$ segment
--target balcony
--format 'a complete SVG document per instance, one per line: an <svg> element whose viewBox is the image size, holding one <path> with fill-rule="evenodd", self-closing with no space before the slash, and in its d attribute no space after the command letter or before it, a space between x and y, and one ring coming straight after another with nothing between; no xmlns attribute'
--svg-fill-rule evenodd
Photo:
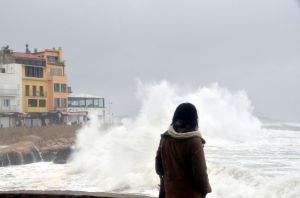
<svg viewBox="0 0 300 198"><path fill-rule="evenodd" d="M53 60L50 61L49 59L47 63L50 64L62 66L65 66L65 62L64 61L56 60L55 61Z"/></svg>
<svg viewBox="0 0 300 198"><path fill-rule="evenodd" d="M31 94L33 93L29 94L25 94L26 97L35 98L46 98L47 97L47 93L45 93L45 92L40 94L37 90L36 94Z"/></svg>
<svg viewBox="0 0 300 198"><path fill-rule="evenodd" d="M17 89L8 89L0 88L0 96L17 96L19 94L19 90Z"/></svg>
<svg viewBox="0 0 300 198"><path fill-rule="evenodd" d="M5 113L14 112L18 112L18 110L19 110L17 105L3 106L2 104L0 107L0 113Z"/></svg>

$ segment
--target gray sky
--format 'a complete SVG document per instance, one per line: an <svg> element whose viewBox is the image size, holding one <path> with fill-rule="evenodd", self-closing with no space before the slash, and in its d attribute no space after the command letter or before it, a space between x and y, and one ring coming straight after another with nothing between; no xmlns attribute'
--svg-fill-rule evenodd
<svg viewBox="0 0 300 198"><path fill-rule="evenodd" d="M99 95L109 98L113 103L113 112L120 115L131 115L137 112L138 106L134 93L136 88L135 81L138 78L145 82L167 80L173 83L188 85L196 87L214 82L233 90L242 89L246 90L255 107L255 114L287 121L300 121L300 5L299 0L196 0L97 0L53 0L49 1L31 0L22 1L12 0L0 0L0 46L9 45L16 51L23 51L27 42L31 49L35 48L42 49L62 46L67 63L70 83L74 91Z"/></svg>

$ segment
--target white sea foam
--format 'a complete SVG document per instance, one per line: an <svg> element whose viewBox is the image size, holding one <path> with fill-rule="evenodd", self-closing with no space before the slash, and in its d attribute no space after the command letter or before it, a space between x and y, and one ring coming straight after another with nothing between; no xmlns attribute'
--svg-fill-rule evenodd
<svg viewBox="0 0 300 198"><path fill-rule="evenodd" d="M207 197L220 198L250 198L254 197L261 198L295 198L299 197L300 193L300 184L299 175L287 174L289 175L266 175L261 171L257 169L251 169L239 167L221 166L209 163L210 170L208 174L212 175L210 179L215 188L214 187L214 192Z"/></svg>
<svg viewBox="0 0 300 198"><path fill-rule="evenodd" d="M208 87L202 87L193 92L182 95L175 86L165 82L157 84L140 84L138 95L142 101L142 105L139 113L136 118L123 120L121 125L102 130L100 126L92 120L90 124L81 129L78 134L76 144L76 151L71 162L72 167L74 172L83 172L90 180L94 184L100 186L105 191L131 190L142 191L146 189L156 188L158 182L158 178L154 171L154 162L155 154L161 134L167 129L176 106L183 102L191 102L197 107L199 115L199 123L202 134L212 142L220 142L220 139L225 140L235 140L244 141L249 140L251 136L255 136L260 131L261 125L260 121L252 114L253 108L245 92L244 91L232 92L215 84Z"/></svg>
<svg viewBox="0 0 300 198"><path fill-rule="evenodd" d="M205 149L209 176L213 191L207 198L295 198L300 197L300 132L283 129L270 129L262 128L260 122L252 113L253 109L252 105L244 91L232 92L215 84L207 87L203 87L185 94L177 87L166 82L157 84L139 84L138 96L141 100L142 105L139 113L135 118L122 120L122 124L104 130L95 117L91 119L90 123L78 131L74 156L69 164L60 165L43 162L19 166L0 167L0 190L62 190L103 191L126 192L141 194L148 194L157 196L157 190L158 178L154 170L154 160L161 133L165 131L170 123L172 115L177 105L182 102L191 102L195 104L199 112L200 129L207 142Z"/></svg>

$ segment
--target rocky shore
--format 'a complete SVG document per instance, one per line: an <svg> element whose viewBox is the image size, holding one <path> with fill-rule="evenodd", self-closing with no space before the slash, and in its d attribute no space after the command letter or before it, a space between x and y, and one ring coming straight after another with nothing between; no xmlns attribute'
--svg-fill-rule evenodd
<svg viewBox="0 0 300 198"><path fill-rule="evenodd" d="M39 127L31 128L14 128L0 129L0 166L4 166L26 164L35 162L46 161L52 161L55 163L65 163L71 154L72 148L75 142L75 137L76 131L79 127L73 126L56 125L56 126Z"/></svg>

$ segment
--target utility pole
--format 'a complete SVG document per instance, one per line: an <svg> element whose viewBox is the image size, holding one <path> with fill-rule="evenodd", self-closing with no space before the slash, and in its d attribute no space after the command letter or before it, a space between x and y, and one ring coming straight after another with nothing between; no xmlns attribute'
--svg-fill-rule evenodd
<svg viewBox="0 0 300 198"><path fill-rule="evenodd" d="M109 100L108 107L108 113L109 119L108 117L109 121L109 124L112 124L113 122L113 118L112 120L113 116L112 109L112 104L114 104L110 101Z"/></svg>

